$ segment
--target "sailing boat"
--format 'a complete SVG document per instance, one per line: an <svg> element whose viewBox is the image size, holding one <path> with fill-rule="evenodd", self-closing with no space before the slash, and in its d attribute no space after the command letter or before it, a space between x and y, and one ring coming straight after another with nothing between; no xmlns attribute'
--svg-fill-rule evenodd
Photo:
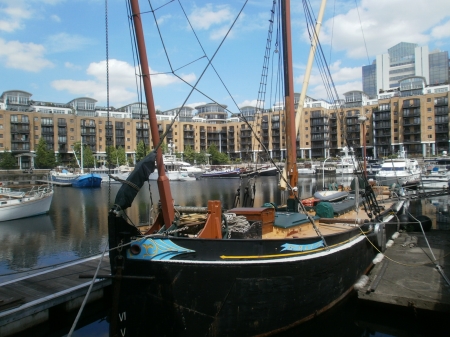
<svg viewBox="0 0 450 337"><path fill-rule="evenodd" d="M92 172L88 173L84 173L83 156L83 143L81 139L81 153L80 157L81 165L77 157L76 159L79 164L81 170L81 174L75 179L72 182L72 186L78 188L96 188L101 186L102 178L99 174L93 173ZM75 149L74 151L74 154L76 158Z"/></svg>
<svg viewBox="0 0 450 337"><path fill-rule="evenodd" d="M305 212L297 194L296 139L290 31L290 0L282 0L280 13L284 13L283 23L285 70L285 100L288 152L281 186L290 194L285 205L279 206L268 203L261 207L240 207L224 210L219 200L210 200L206 207L192 207L174 206L169 180L165 174L154 104L138 0L129 0L138 45L153 142L157 149L138 163L124 185L119 189L108 217L111 272L113 287L110 326L112 336L239 336L276 334L307 321L330 308L353 291L355 283L372 267L374 257L385 249L386 240L397 231L397 224L392 222L404 203L400 200L387 200L381 208L369 185L355 196L353 207L343 215L337 216L329 202L320 202L314 213ZM133 226L124 212L132 203L136 195L156 166L159 174L157 183L160 197L159 212L154 222L144 229ZM365 213L359 209L360 202L371 212Z"/></svg>

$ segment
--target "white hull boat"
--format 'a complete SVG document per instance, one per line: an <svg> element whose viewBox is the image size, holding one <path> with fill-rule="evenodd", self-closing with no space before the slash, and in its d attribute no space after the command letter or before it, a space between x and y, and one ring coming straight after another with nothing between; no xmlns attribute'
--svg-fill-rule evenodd
<svg viewBox="0 0 450 337"><path fill-rule="evenodd" d="M378 185L389 186L393 184L397 184L402 186L412 184L420 181L421 173L417 160L409 158L406 158L405 152L401 151L398 158L387 160L382 164L381 168L376 175L375 179Z"/></svg>
<svg viewBox="0 0 450 337"><path fill-rule="evenodd" d="M41 214L44 214L48 212L50 208L53 196L53 189L50 187L38 187L26 192L18 192L14 191L9 188L0 188L0 221L5 221L29 217Z"/></svg>

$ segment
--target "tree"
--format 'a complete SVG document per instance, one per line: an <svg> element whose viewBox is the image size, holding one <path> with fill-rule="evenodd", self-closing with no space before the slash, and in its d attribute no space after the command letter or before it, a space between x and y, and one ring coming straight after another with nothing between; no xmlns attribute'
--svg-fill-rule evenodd
<svg viewBox="0 0 450 337"><path fill-rule="evenodd" d="M196 158L196 154L194 150L189 146L187 146L184 151L183 156L184 161L188 162L192 164Z"/></svg>
<svg viewBox="0 0 450 337"><path fill-rule="evenodd" d="M211 163L217 165L224 164L228 164L229 162L228 156L224 153L219 152L216 146L217 145L212 144L208 149L208 153L211 154Z"/></svg>
<svg viewBox="0 0 450 337"><path fill-rule="evenodd" d="M138 162L144 158L147 155L148 149L144 142L144 141L141 140L137 145L136 154L136 162Z"/></svg>
<svg viewBox="0 0 450 337"><path fill-rule="evenodd" d="M15 159L11 152L7 152L8 149L5 149L0 158L0 168L3 169L17 169L18 167L16 157Z"/></svg>
<svg viewBox="0 0 450 337"><path fill-rule="evenodd" d="M36 156L34 160L34 164L36 168L45 169L50 169L55 167L56 165L56 161L54 152L51 150L49 150L46 142L44 138L40 138L39 142L36 148Z"/></svg>
<svg viewBox="0 0 450 337"><path fill-rule="evenodd" d="M93 154L89 146L84 146L83 149L83 168L90 168L94 167L94 162L95 162ZM78 163L78 165L81 169L81 144L80 142L76 142L75 144L74 142L74 149Z"/></svg>
<svg viewBox="0 0 450 337"><path fill-rule="evenodd" d="M83 168L93 168L95 164L95 159L92 151L90 147L88 146L84 146L83 151Z"/></svg>
<svg viewBox="0 0 450 337"><path fill-rule="evenodd" d="M127 163L125 149L121 146L119 146L119 147L116 151L118 165L125 165Z"/></svg>
<svg viewBox="0 0 450 337"><path fill-rule="evenodd" d="M108 167L112 167L116 166L116 160L117 156L116 153L116 149L114 146L110 145L106 147L106 163Z"/></svg>

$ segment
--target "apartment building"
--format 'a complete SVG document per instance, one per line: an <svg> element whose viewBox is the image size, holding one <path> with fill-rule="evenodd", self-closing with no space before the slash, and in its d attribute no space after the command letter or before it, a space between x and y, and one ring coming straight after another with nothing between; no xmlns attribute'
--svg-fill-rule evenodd
<svg viewBox="0 0 450 337"><path fill-rule="evenodd" d="M362 157L364 144L368 157L382 157L397 153L402 147L409 155L430 156L450 151L449 132L449 85L428 86L424 78L419 76L412 76L399 81L399 88L381 91L375 100L362 91L351 91L344 94L344 101L331 103L307 97L303 108L297 140L297 153L299 158L316 158L337 157L344 146L351 146ZM135 103L116 109L95 106L96 100L82 97L65 104L32 101L30 93L16 90L4 92L0 98L0 151L10 151L14 154L34 152L40 138L44 138L49 148L59 155L63 163L68 163L73 159L72 145L80 141L91 149L99 161L105 157L107 144L124 148L129 159L134 161L137 144L141 141L152 148L153 143L150 133L146 104ZM232 160L239 160L252 162L265 161L270 157L276 160L284 160L286 151L285 124L286 119L282 105L270 110L259 111L254 107L242 107L240 115L230 117L224 105L209 103L194 108L176 108L157 114L157 120L160 137L165 134L165 144L172 144L174 152L183 153L188 146L197 152L204 151L213 145ZM22 169L31 165L25 156L22 160Z"/></svg>

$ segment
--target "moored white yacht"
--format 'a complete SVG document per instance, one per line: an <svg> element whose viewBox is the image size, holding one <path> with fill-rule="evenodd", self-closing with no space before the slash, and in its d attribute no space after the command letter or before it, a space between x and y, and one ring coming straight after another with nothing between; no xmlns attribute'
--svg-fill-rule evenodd
<svg viewBox="0 0 450 337"><path fill-rule="evenodd" d="M352 174L353 176L354 172L358 169L358 163L356 157L355 159L353 148L349 148L346 146L340 151L343 152L343 156L341 156L341 162L337 164L336 169L336 173L337 175L342 174Z"/></svg>
<svg viewBox="0 0 450 337"><path fill-rule="evenodd" d="M421 177L421 187L425 189L439 189L446 188L450 187L450 158L445 156L443 157L437 158L430 160L425 160L426 164L424 171Z"/></svg>
<svg viewBox="0 0 450 337"><path fill-rule="evenodd" d="M390 159L386 160L382 165L381 168L376 175L375 178L378 184L388 186L394 184L402 185L412 184L419 181L421 176L421 170L418 163L416 159L408 158L406 157L406 153L403 149L399 153L398 158Z"/></svg>

